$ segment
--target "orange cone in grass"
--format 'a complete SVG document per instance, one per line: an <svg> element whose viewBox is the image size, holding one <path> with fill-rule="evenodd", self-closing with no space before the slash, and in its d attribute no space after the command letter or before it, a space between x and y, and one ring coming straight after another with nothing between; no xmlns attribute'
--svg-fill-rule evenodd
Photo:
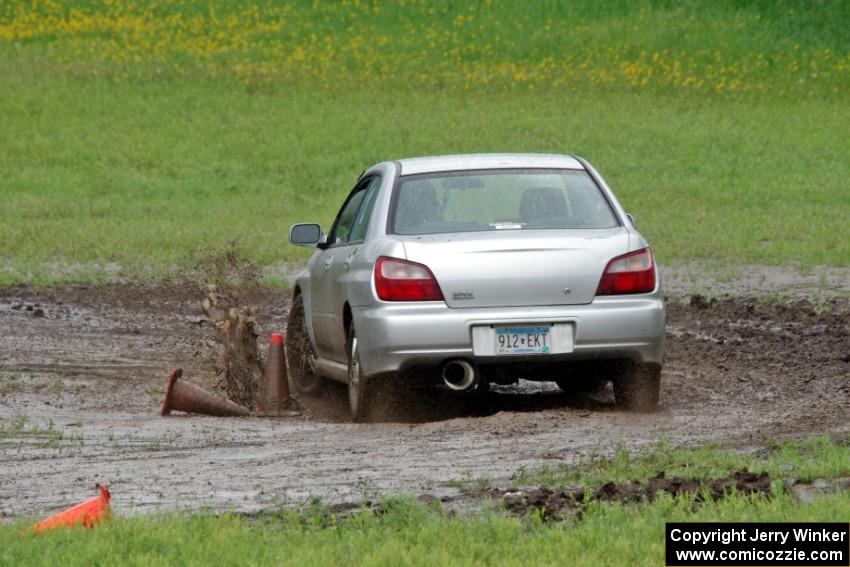
<svg viewBox="0 0 850 567"><path fill-rule="evenodd" d="M275 331L270 337L269 350L266 358L264 382L258 406L259 413L266 415L274 415L280 412L282 404L289 399L289 389L284 354L284 334Z"/></svg>
<svg viewBox="0 0 850 567"><path fill-rule="evenodd" d="M246 416L251 413L247 408L209 392L189 382L180 380L182 376L182 369L176 368L170 375L161 410L161 416L168 416L172 410L216 416Z"/></svg>
<svg viewBox="0 0 850 567"><path fill-rule="evenodd" d="M80 525L92 528L110 513L110 493L105 485L99 485L100 494L96 497L74 506L39 523L34 528L36 532L43 532L60 527Z"/></svg>

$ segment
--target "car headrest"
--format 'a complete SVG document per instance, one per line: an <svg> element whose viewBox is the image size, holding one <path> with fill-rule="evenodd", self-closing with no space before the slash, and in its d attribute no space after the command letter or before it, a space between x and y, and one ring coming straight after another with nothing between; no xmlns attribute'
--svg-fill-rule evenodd
<svg viewBox="0 0 850 567"><path fill-rule="evenodd" d="M555 187L538 187L528 189L523 192L520 203L520 215L523 220L530 221L538 220L543 218L560 217L564 217L568 215L568 209L566 200L562 189Z"/></svg>

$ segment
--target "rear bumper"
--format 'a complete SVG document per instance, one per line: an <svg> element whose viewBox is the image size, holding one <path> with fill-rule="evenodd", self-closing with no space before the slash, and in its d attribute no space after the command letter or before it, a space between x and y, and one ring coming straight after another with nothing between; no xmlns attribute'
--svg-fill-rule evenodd
<svg viewBox="0 0 850 567"><path fill-rule="evenodd" d="M663 363L665 311L660 291L649 295L596 298L591 304L560 306L454 309L441 302L401 303L376 302L372 306L354 309L353 316L361 347L361 364L365 374L370 375L397 371L415 367L437 365L448 360L462 358L481 364L499 362L563 362L567 361L622 358L641 363ZM472 328L480 324L569 323L574 326L574 347L572 352L563 354L530 355L493 357L475 357L472 344Z"/></svg>

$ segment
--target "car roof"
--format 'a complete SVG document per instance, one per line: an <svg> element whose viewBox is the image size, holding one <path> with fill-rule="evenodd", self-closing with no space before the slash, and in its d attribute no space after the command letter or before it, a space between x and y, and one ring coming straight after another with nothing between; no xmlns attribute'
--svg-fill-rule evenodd
<svg viewBox="0 0 850 567"><path fill-rule="evenodd" d="M466 154L409 158L397 160L401 167L400 175L408 175L449 171L456 171L486 169L543 168L584 170L584 166L574 157L566 155L552 154L494 153Z"/></svg>

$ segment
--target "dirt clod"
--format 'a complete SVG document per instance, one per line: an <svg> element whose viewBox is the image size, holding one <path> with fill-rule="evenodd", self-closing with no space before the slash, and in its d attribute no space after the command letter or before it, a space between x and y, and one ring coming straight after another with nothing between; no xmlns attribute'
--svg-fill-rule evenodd
<svg viewBox="0 0 850 567"><path fill-rule="evenodd" d="M711 307L715 301L714 297L709 299L704 296L700 294L695 294L690 297L689 301L689 305L694 308L699 309L707 309Z"/></svg>
<svg viewBox="0 0 850 567"><path fill-rule="evenodd" d="M693 495L696 502L702 501L704 494L708 494L709 498L715 501L722 499L732 493L752 495L761 494L769 497L772 489L772 482L768 473L752 473L744 469L733 473L729 476L711 480L675 477L667 478L663 472L643 483L636 482L617 484L611 482L603 484L588 494L580 487L562 489L543 487L522 490L514 489L506 491L491 490L485 495L502 501L506 510L517 516L524 516L535 510L540 510L544 519L561 520L565 511L581 509L591 501L626 503L652 502L662 492L675 496Z"/></svg>

